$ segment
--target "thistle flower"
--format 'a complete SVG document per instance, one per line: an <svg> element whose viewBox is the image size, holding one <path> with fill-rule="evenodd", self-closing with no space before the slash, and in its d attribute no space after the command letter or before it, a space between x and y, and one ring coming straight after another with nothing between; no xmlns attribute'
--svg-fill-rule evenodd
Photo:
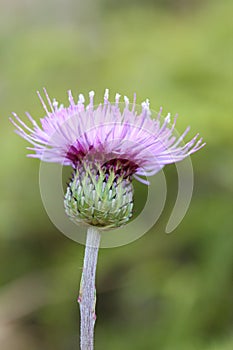
<svg viewBox="0 0 233 350"><path fill-rule="evenodd" d="M130 106L128 97L124 97L123 109L120 104L120 95L116 94L114 103L109 103L109 91L105 90L104 103L94 107L94 91L89 92L89 102L86 106L84 97L81 93L76 104L70 90L68 94L70 105L66 108L55 100L51 101L45 89L44 90L47 106L39 93L38 94L47 115L41 119L41 126L27 113L28 118L33 126L29 127L14 113L11 121L15 126L18 134L33 145L27 149L34 151L27 156L50 162L56 162L73 167L73 176L68 186L64 201L66 213L73 221L90 225L87 231L86 246L79 298L81 319L80 334L80 342L81 350L93 350L94 343L95 305L96 298L95 287L95 278L98 250L101 236L98 229L118 227L126 223L132 215L133 203L133 191L132 178L149 185L145 177L149 177L155 174L167 164L180 161L203 147L202 139L198 139L198 134L184 145L184 138L189 130L189 126L179 138L175 135L176 116L170 124L170 113L161 121L161 109L156 118L152 119L148 100L142 103L140 112L136 113L136 96Z"/></svg>
<svg viewBox="0 0 233 350"><path fill-rule="evenodd" d="M107 88L104 95L104 103L94 107L94 91L89 92L89 102L85 107L85 98L81 93L76 104L70 90L68 96L70 105L66 108L55 100L51 101L45 89L44 90L48 107L38 92L39 97L46 113L45 117L41 119L41 126L27 113L28 118L33 127L28 127L14 112L12 121L18 134L33 145L27 148L32 151L28 156L50 162L56 162L72 166L74 170L73 179L68 187L65 199L65 206L67 214L75 221L84 222L101 227L110 227L119 226L127 221L132 214L133 194L132 177L143 183L148 184L144 176L148 177L154 175L167 164L183 160L186 157L203 147L202 139L198 139L198 134L187 143L183 144L184 138L189 130L189 126L180 137L175 136L176 115L171 125L170 113L161 121L161 109L155 119L151 118L151 113L148 99L141 104L141 110L139 114L135 112L136 100L135 96L131 106L128 99L125 95L123 111L120 105L120 95L116 94L114 103L109 103L109 92ZM106 185L112 196L107 196Z"/></svg>

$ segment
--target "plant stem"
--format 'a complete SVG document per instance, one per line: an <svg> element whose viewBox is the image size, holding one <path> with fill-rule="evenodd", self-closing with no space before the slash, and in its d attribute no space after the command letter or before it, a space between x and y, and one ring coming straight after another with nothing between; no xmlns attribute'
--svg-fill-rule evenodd
<svg viewBox="0 0 233 350"><path fill-rule="evenodd" d="M95 309L96 299L95 280L97 260L100 241L100 234L98 230L93 227L89 227L87 231L86 245L85 250L83 269L80 287L80 293L79 298L81 323L80 326L80 350L94 350L94 327L96 318Z"/></svg>

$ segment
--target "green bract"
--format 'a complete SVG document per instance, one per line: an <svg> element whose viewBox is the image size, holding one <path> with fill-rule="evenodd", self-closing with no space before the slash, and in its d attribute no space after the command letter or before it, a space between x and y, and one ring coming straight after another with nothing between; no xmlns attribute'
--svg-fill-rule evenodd
<svg viewBox="0 0 233 350"><path fill-rule="evenodd" d="M103 167L97 166L90 163L86 164L84 163L82 166L77 168L67 189L64 202L66 214L75 222L80 223L84 223L101 228L111 228L118 227L126 223L132 215L133 203L133 186L130 178L118 174L112 169L107 170Z"/></svg>

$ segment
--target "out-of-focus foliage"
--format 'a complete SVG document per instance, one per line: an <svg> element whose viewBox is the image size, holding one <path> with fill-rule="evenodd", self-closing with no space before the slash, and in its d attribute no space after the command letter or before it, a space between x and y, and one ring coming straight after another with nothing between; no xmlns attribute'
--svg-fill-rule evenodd
<svg viewBox="0 0 233 350"><path fill-rule="evenodd" d="M96 349L125 350L157 349L164 350L229 350L233 348L233 289L232 185L232 72L232 18L233 4L230 0L218 1L128 1L80 1L68 0L30 1L2 0L0 15L0 103L1 123L0 127L1 183L0 214L0 343L3 350L77 349L79 313L76 303L82 264L83 247L61 235L49 220L41 202L38 183L39 162L26 158L25 141L15 135L7 118L13 110L22 115L26 109L38 119L44 115L34 91L46 86L50 94L66 102L65 90L71 88L75 94L95 89L98 102L106 86L112 93L119 92L131 96L135 90L139 101L149 97L155 111L161 105L174 114L179 111L178 130L190 124L194 133L199 131L207 142L207 147L192 157L195 174L195 186L191 206L181 225L169 236L163 233L175 198L177 183L175 168L169 165L165 171L168 183L168 197L164 213L154 228L142 238L127 246L100 251L97 281L98 293L96 335Z"/></svg>

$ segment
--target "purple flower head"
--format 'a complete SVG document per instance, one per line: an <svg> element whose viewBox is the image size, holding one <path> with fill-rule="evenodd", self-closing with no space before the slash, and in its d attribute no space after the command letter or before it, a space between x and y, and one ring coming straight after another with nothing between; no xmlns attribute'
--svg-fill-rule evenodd
<svg viewBox="0 0 233 350"><path fill-rule="evenodd" d="M124 97L123 109L120 103L120 95L116 94L114 103L109 102L109 92L106 88L103 103L94 107L94 91L89 92L89 103L85 105L85 98L81 93L76 103L70 91L68 92L69 106L58 105L56 100L51 101L45 89L44 90L47 106L39 93L38 94L47 116L40 120L41 126L27 113L28 118L32 125L28 127L14 112L12 121L18 134L33 145L27 148L35 153L27 155L48 162L57 162L77 168L84 162L88 161L97 164L101 164L101 168L108 172L114 169L115 173L126 178L133 177L144 183L149 183L140 176L152 176L166 165L182 160L204 146L202 139L198 139L198 134L184 145L183 141L190 128L188 127L180 137L176 136L175 132L176 116L170 124L170 113L162 120L160 111L155 119L152 118L148 100L142 103L140 113L135 112L136 96L131 105L128 98Z"/></svg>

